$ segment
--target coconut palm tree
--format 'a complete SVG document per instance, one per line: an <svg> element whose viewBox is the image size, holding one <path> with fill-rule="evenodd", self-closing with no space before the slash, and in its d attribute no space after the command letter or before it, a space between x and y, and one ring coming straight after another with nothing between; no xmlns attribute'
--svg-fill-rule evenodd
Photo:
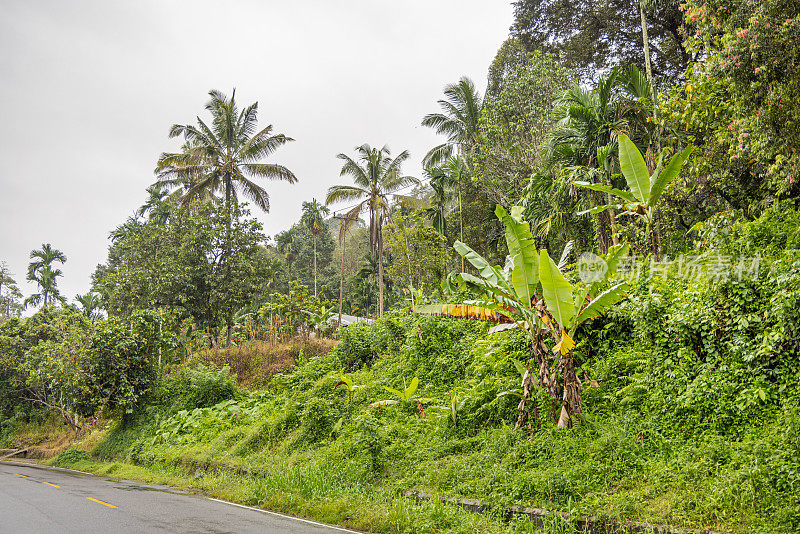
<svg viewBox="0 0 800 534"><path fill-rule="evenodd" d="M330 210L325 205L320 204L314 197L311 202L302 202L302 208L303 214L302 218L307 226L313 237L313 242L314 262L313 266L314 280L314 295L317 296L317 238L321 233L325 226L323 216L329 214Z"/></svg>
<svg viewBox="0 0 800 534"><path fill-rule="evenodd" d="M472 81L466 77L462 77L457 84L448 84L444 89L445 99L437 101L442 109L441 113L427 114L422 121L423 126L434 128L436 132L447 137L446 142L431 149L425 157L423 162L425 166L438 165L456 153L460 155L469 155L477 140L478 136L480 114L482 106L482 98Z"/></svg>
<svg viewBox="0 0 800 534"><path fill-rule="evenodd" d="M170 127L169 138L182 136L186 142L181 153L162 153L155 170L159 183L186 188L181 200L185 204L205 195L222 192L227 214L225 256L230 256L231 226L235 209L238 205L238 196L242 195L264 211L269 212L269 193L254 180L267 179L296 183L297 177L283 165L263 162L279 148L293 139L282 134L274 134L272 124L259 130L257 124L258 102L240 110L235 100L235 89L230 99L220 91L212 90L205 108L212 115L209 125L198 117L196 126L176 124ZM229 346L234 312L231 307L227 312L227 341ZM231 271L229 263L226 268L226 282L230 283Z"/></svg>
<svg viewBox="0 0 800 534"><path fill-rule="evenodd" d="M383 266L383 240L382 227L384 222L390 215L390 206L388 195L413 184L419 184L419 180L414 177L401 175L401 164L410 157L408 151L404 151L392 160L389 149L386 145L380 149L373 148L367 143L355 149L358 155L356 160L341 152L337 157L344 162L339 176L351 176L355 185L336 185L329 188L326 200L326 206L338 202L357 201L358 203L349 210L343 223L349 227L364 212L369 212L369 238L371 259L377 260L379 270L379 314L383 314L384 271Z"/></svg>
<svg viewBox="0 0 800 534"><path fill-rule="evenodd" d="M182 199L185 203L208 192L215 193L222 191L229 212L241 194L269 213L269 193L254 181L258 179L280 180L295 183L298 178L287 168L278 164L262 162L279 148L293 139L282 134L273 134L273 125L268 125L259 131L257 125L258 102L253 104L240 111L235 100L235 89L230 99L219 91L212 90L205 109L211 113L210 126L198 117L197 126L176 124L170 128L169 138L183 136L186 142L181 153L163 153L158 161L156 173L161 184L187 187Z"/></svg>

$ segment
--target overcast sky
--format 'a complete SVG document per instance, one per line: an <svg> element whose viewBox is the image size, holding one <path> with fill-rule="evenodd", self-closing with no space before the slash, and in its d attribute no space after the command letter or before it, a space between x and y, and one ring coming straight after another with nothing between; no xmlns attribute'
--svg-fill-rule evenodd
<svg viewBox="0 0 800 534"><path fill-rule="evenodd" d="M419 122L426 113L435 112L444 86L467 74L483 91L489 64L508 33L513 18L510 0L447 0L135 1L0 0L0 260L8 263L26 296L37 288L24 280L29 252L47 241L68 256L60 286L65 297L88 291L94 266L105 261L110 231L145 201L145 188L154 181L153 169L160 152L178 150L179 142L166 137L170 124L192 122L202 113L210 88L229 93L234 86L240 105L259 101L259 123L297 139L277 152L270 160L290 167L300 179L298 184L264 183L271 196L271 213L258 215L268 236L284 230L299 218L301 201L315 197L322 200L329 185L340 183L337 155L365 142L378 146L388 144L394 154L408 148L412 161L404 170L419 177L423 153L441 140Z"/></svg>

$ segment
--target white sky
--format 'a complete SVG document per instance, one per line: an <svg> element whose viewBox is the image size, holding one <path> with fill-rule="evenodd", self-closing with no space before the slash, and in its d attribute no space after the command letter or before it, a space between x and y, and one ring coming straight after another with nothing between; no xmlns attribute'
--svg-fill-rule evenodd
<svg viewBox="0 0 800 534"><path fill-rule="evenodd" d="M258 215L269 236L287 228L300 217L300 203L313 197L323 200L328 187L346 179L339 179L340 162L335 156L365 142L377 147L387 143L394 154L408 148L412 161L404 170L420 177L422 155L441 140L419 123L424 114L437 111L443 86L467 74L484 90L488 67L514 19L510 0L346 0L126 1L0 0L0 261L7 261L26 296L37 288L24 280L29 252L47 241L68 256L59 288L70 298L89 289L91 272L106 259L108 233L143 203L160 152L178 150L179 142L166 137L170 124L195 122L212 88L229 94L234 86L240 106L259 101L259 122L296 139L269 160L289 166L299 178L299 184L264 183L271 196L271 213Z"/></svg>

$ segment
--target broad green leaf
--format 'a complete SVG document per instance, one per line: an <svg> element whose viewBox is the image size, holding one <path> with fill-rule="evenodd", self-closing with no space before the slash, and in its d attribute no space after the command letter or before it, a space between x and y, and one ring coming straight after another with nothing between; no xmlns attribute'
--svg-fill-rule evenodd
<svg viewBox="0 0 800 534"><path fill-rule="evenodd" d="M618 197L628 202L633 203L638 201L631 192L618 189L602 184L599 184L582 181L574 181L573 185L601 192L604 192Z"/></svg>
<svg viewBox="0 0 800 534"><path fill-rule="evenodd" d="M606 274L606 278L610 278L616 271L621 260L628 255L630 248L628 243L615 245L610 248L608 253L604 256L608 269Z"/></svg>
<svg viewBox="0 0 800 534"><path fill-rule="evenodd" d="M462 242L457 240L453 246L456 251L478 270L481 276L495 284L502 286L506 285L503 275L497 268L493 266L484 258L468 246Z"/></svg>
<svg viewBox="0 0 800 534"><path fill-rule="evenodd" d="M385 386L384 385L384 389L387 391L396 395L400 398L402 399L403 397L403 392L400 391L396 389Z"/></svg>
<svg viewBox="0 0 800 534"><path fill-rule="evenodd" d="M569 240L565 245L558 263L558 268L562 269L566 267L569 256L573 250L574 242L573 240Z"/></svg>
<svg viewBox="0 0 800 534"><path fill-rule="evenodd" d="M521 302L529 304L536 291L538 283L538 257L534 239L528 223L521 220L522 208L518 206L513 207L511 216L501 206L497 205L495 212L505 225L505 232L508 248L513 262L512 277L512 285L517 296Z"/></svg>
<svg viewBox="0 0 800 534"><path fill-rule="evenodd" d="M647 204L650 198L650 175L644 159L641 153L634 143L626 135L622 134L618 136L619 155L620 167L628 185L635 197L642 203Z"/></svg>
<svg viewBox="0 0 800 534"><path fill-rule="evenodd" d="M651 207L657 203L666 185L676 177L684 163L695 148L690 145L681 152L673 156L666 167L659 173L654 175L652 179L649 203Z"/></svg>
<svg viewBox="0 0 800 534"><path fill-rule="evenodd" d="M574 312L576 316L580 313L581 309L586 301L586 298L589 292L589 287L582 289L576 289L574 297Z"/></svg>
<svg viewBox="0 0 800 534"><path fill-rule="evenodd" d="M541 249L539 263L539 276L541 283L543 296L548 310L559 324L566 330L571 326L574 314L573 288L556 266L545 249Z"/></svg>
<svg viewBox="0 0 800 534"><path fill-rule="evenodd" d="M623 208L623 205L616 204L618 205L605 205L599 206L578 212L578 215L584 215L588 213L593 214L600 213L609 209L614 209L619 210Z"/></svg>
<svg viewBox="0 0 800 534"><path fill-rule="evenodd" d="M411 383L405 392L405 399L406 401L410 400L413 395L416 391L419 384L419 380L416 376L412 379Z"/></svg>
<svg viewBox="0 0 800 534"><path fill-rule="evenodd" d="M625 297L629 289L627 283L623 282L613 286L602 293L595 298L590 303L578 316L575 323L577 325L594 318L598 317L606 312Z"/></svg>

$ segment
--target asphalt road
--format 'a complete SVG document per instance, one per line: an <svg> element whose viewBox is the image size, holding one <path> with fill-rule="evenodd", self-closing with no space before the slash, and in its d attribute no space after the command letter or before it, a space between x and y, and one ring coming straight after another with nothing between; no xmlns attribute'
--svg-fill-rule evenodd
<svg viewBox="0 0 800 534"><path fill-rule="evenodd" d="M34 534L157 533L240 533L337 534L354 531L237 505L160 486L145 485L129 481L121 481L75 472L13 462L0 462L0 534Z"/></svg>

